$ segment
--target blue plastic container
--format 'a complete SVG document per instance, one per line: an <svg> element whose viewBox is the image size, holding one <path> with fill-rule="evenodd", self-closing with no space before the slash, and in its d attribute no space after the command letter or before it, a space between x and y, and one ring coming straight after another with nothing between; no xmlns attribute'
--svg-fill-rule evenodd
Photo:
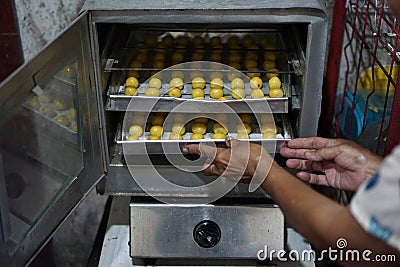
<svg viewBox="0 0 400 267"><path fill-rule="evenodd" d="M359 89L356 96L355 103L354 111L352 111L354 96L351 92L347 92L346 94L343 111L337 118L340 129L344 138L355 140L363 131L364 110L366 105L366 101L369 91L365 89ZM366 119L366 123L365 129L367 129L375 123L382 119L383 111L385 100L385 95L380 93L374 93L369 99ZM390 116L391 109L393 100L393 96L389 95L386 113L386 117ZM352 122L350 126L351 114L353 114ZM340 95L338 99L342 99ZM339 110L337 107L337 113Z"/></svg>

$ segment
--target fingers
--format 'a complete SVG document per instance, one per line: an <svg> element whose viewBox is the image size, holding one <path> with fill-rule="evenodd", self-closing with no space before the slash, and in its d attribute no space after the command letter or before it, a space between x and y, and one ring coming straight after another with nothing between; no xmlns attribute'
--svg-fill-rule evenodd
<svg viewBox="0 0 400 267"><path fill-rule="evenodd" d="M283 156L288 158L292 158L305 159L305 156L306 152L310 151L310 149L294 149L286 147L284 147L280 149L280 154Z"/></svg>
<svg viewBox="0 0 400 267"><path fill-rule="evenodd" d="M211 158L215 158L215 156L217 152L217 148L215 147L206 145L202 143L198 143L200 144L188 144L184 146L183 151L185 153L198 155L202 157Z"/></svg>
<svg viewBox="0 0 400 267"><path fill-rule="evenodd" d="M220 176L222 175L228 178L236 180L241 178L248 177L242 174L244 173L240 174L237 170L230 170L224 165L214 161L210 164L205 164L203 167L203 173L208 176Z"/></svg>
<svg viewBox="0 0 400 267"><path fill-rule="evenodd" d="M330 139L327 141L323 141L321 142L317 141L313 144L310 143L310 145L316 147L311 149L301 148L293 148L285 147L281 148L280 153L283 157L291 158L304 159L316 161L331 160L335 159L339 154L343 152L344 146L335 143L335 141ZM296 147L301 140L295 139L291 141L296 141L295 145ZM325 142L326 147L316 148L323 144L322 142ZM344 143L340 139L338 143ZM314 139L316 138L311 138Z"/></svg>
<svg viewBox="0 0 400 267"><path fill-rule="evenodd" d="M306 160L292 159L288 159L286 163L287 167L289 168L301 170L316 171L323 171L327 168L326 167L323 161L314 161Z"/></svg>
<svg viewBox="0 0 400 267"><path fill-rule="evenodd" d="M228 136L225 140L226 146L229 148L233 147L232 146L232 142L234 139L232 137Z"/></svg>
<svg viewBox="0 0 400 267"><path fill-rule="evenodd" d="M305 158L306 159L314 161L321 161L325 160L328 161L333 160L344 151L342 146L331 146L333 147L328 147L321 149L317 150L309 151L304 154Z"/></svg>
<svg viewBox="0 0 400 267"><path fill-rule="evenodd" d="M220 176L219 171L216 166L216 165L212 163L213 164L209 164L206 168L203 169L203 173L208 176Z"/></svg>
<svg viewBox="0 0 400 267"><path fill-rule="evenodd" d="M238 180L250 175L245 171L249 164L249 158L252 153L255 157L260 158L261 151L262 147L258 145L256 146L251 146L249 142L240 141L233 139L227 139L225 140L227 148L218 148L199 143L201 144L189 144L184 146L183 152L199 155L208 159L203 167L203 174L208 175L223 176L233 180ZM257 166L258 160L252 160L254 166Z"/></svg>
<svg viewBox="0 0 400 267"><path fill-rule="evenodd" d="M244 144L248 145L248 142L244 141L240 141L236 139L234 139L231 137L227 137L225 141L225 142L227 146L227 148L239 148L240 146L240 149L243 145Z"/></svg>
<svg viewBox="0 0 400 267"><path fill-rule="evenodd" d="M217 163L215 163L207 166L203 171L203 173L207 176L219 176L223 175L224 177L229 179L233 181L248 184L252 179L252 177L247 175L243 175L241 176L239 175L235 172L230 173Z"/></svg>
<svg viewBox="0 0 400 267"><path fill-rule="evenodd" d="M200 151L199 144L188 144L184 145L184 146L182 150L183 153L191 154L200 155Z"/></svg>
<svg viewBox="0 0 400 267"><path fill-rule="evenodd" d="M305 182L312 184L322 185L325 186L329 186L328 182L327 181L327 177L324 175L308 173L309 172L300 172L295 175L299 178L299 179Z"/></svg>
<svg viewBox="0 0 400 267"><path fill-rule="evenodd" d="M245 184L250 184L250 183L252 179L252 177L248 176L243 176L240 181L240 183Z"/></svg>
<svg viewBox="0 0 400 267"><path fill-rule="evenodd" d="M330 139L318 137L312 137L308 138L300 138L294 139L288 142L288 146L289 148L298 149L320 149L332 146L334 146L342 144L349 141L347 141L342 139Z"/></svg>

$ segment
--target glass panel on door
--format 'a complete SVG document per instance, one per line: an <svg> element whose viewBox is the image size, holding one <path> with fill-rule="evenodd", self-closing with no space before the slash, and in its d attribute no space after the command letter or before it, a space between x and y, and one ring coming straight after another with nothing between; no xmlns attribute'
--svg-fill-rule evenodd
<svg viewBox="0 0 400 267"><path fill-rule="evenodd" d="M78 92L78 62L75 58L60 67L58 72L34 88L29 97L7 121L0 129L0 165L5 184L7 208L6 215L2 215L3 225L6 230L3 234L5 238L10 256L17 250L28 231L32 230L41 216L63 193L82 170L84 166L82 134L80 107Z"/></svg>
<svg viewBox="0 0 400 267"><path fill-rule="evenodd" d="M36 56L3 81L0 85L0 266L23 266L29 263L62 222L105 174L105 145L100 102L95 85L95 69L90 49L89 22L87 12L83 12L74 22Z"/></svg>

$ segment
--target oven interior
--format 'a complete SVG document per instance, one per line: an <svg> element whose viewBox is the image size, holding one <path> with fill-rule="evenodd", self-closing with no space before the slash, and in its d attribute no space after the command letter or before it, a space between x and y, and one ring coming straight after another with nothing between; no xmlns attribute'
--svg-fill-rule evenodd
<svg viewBox="0 0 400 267"><path fill-rule="evenodd" d="M115 95L123 95L123 89L125 81L129 76L136 76L141 84L146 82L153 75L164 69L176 64L194 61L214 61L234 67L246 75L256 73L262 78L264 83L268 83L267 75L271 72L279 75L285 85L285 93L287 109L283 110L272 111L275 120L284 130L284 134L291 133L283 137L290 139L298 135L297 128L299 124L299 113L302 107L302 100L306 55L308 24L304 23L290 24L228 24L122 24L97 23L96 27L98 47L100 56L99 81L103 102L109 160L108 177L99 183L97 188L99 192L112 195L145 196L130 176L123 153L124 128L121 130L127 105L127 98L116 98ZM209 182L211 178L206 178L201 173L189 174L172 167L164 154L156 152L150 154L151 160L161 174L179 184L189 184L195 187L197 183ZM264 63L269 60L264 57L269 53L275 55L276 69L266 69ZM229 79L225 75L223 83L230 83ZM149 120L155 115L149 109ZM163 83L169 83L169 78L161 79ZM144 155L135 155L137 162ZM276 157L278 161L283 161L277 152ZM143 130L147 132L149 127L148 122ZM243 193L233 195L243 197ZM249 61L255 61L255 67ZM190 97L182 94L182 98ZM206 70L198 68L200 72Z"/></svg>

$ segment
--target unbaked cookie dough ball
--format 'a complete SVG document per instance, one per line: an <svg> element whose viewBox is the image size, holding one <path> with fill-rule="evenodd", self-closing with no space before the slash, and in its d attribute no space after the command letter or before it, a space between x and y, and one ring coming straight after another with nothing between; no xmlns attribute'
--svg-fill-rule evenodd
<svg viewBox="0 0 400 267"><path fill-rule="evenodd" d="M49 104L46 104L42 106L39 110L39 112L43 114L43 115L47 117L52 118L56 116L56 111L55 113L53 106Z"/></svg>
<svg viewBox="0 0 400 267"><path fill-rule="evenodd" d="M63 115L58 115L55 119L56 122L64 126L68 126L70 123L69 118L68 120L67 116Z"/></svg>

